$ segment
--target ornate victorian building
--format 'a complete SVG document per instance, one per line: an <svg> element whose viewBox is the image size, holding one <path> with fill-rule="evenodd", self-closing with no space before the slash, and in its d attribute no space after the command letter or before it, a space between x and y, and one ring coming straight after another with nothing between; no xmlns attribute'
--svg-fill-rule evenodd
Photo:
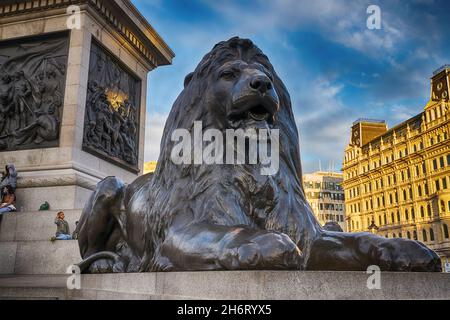
<svg viewBox="0 0 450 320"><path fill-rule="evenodd" d="M303 181L305 194L319 223L324 226L329 221L337 222L344 231L346 231L344 198L344 192L341 185L343 180L342 174L331 172L318 172L310 174L303 174Z"/></svg>
<svg viewBox="0 0 450 320"><path fill-rule="evenodd" d="M445 259L450 256L450 153L449 98L450 66L444 66L435 72L431 81L431 97L423 112L389 130L384 121L361 119L353 124L351 141L346 149L343 168L348 230L352 232L370 231L389 238L399 237L419 240L432 248Z"/></svg>

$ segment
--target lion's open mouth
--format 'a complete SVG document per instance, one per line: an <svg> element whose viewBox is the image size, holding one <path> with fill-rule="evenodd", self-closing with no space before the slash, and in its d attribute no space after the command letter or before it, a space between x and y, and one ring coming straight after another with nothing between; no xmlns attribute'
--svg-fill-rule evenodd
<svg viewBox="0 0 450 320"><path fill-rule="evenodd" d="M274 121L274 116L278 108L278 104L271 99L257 98L251 97L247 97L237 101L233 107L233 111L228 117L230 123L233 128L241 127L246 126L254 126L252 125L260 126L264 124L272 125Z"/></svg>
<svg viewBox="0 0 450 320"><path fill-rule="evenodd" d="M257 105L248 111L248 116L254 120L256 121L260 121L269 120L269 119L271 115L262 105Z"/></svg>

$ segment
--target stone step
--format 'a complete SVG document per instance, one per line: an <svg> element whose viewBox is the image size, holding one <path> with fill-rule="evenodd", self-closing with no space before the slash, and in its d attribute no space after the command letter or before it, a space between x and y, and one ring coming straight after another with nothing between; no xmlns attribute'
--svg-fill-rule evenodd
<svg viewBox="0 0 450 320"><path fill-rule="evenodd" d="M30 298L34 297L44 299L103 299L108 300L123 299L158 300L162 299L233 300L339 300L345 299L366 300L378 299L382 300L417 299L450 299L450 275L442 273L380 273L381 289L368 289L367 282L369 275L364 272L262 271L220 271L218 272L189 272L91 275L81 275L81 290L70 290L66 288L67 276L16 276L0 277L0 297L13 298L20 295Z"/></svg>
<svg viewBox="0 0 450 320"><path fill-rule="evenodd" d="M81 260L77 241L56 241L53 243L48 240L44 241L24 241L0 242L0 274L7 275L26 275L43 274L52 275L65 274L68 267L73 264L80 262Z"/></svg>
<svg viewBox="0 0 450 320"><path fill-rule="evenodd" d="M50 300L63 300L67 299L67 289L66 284L68 275L63 275L61 276L0 276L0 299L3 300Z"/></svg>
<svg viewBox="0 0 450 320"><path fill-rule="evenodd" d="M55 235L56 227L54 220L58 211L37 211L35 212L19 212L6 214L1 217L0 228L0 242L25 241L39 241L48 240ZM71 233L75 230L76 223L80 218L82 210L64 210L65 218L68 223Z"/></svg>

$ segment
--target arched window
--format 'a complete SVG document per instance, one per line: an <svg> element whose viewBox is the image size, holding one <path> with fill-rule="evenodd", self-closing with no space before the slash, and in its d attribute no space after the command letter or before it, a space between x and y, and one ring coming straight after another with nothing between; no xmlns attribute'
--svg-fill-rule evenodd
<svg viewBox="0 0 450 320"><path fill-rule="evenodd" d="M384 217L384 225L388 224L387 223L387 216L385 212Z"/></svg>
<svg viewBox="0 0 450 320"><path fill-rule="evenodd" d="M402 233L399 233L399 238L402 238Z"/></svg>
<svg viewBox="0 0 450 320"><path fill-rule="evenodd" d="M391 223L394 223L395 221L394 213L392 211L391 216Z"/></svg>
<svg viewBox="0 0 450 320"><path fill-rule="evenodd" d="M422 236L423 242L427 242L428 240L427 230L423 229L422 232Z"/></svg>
<svg viewBox="0 0 450 320"><path fill-rule="evenodd" d="M401 218L400 213L401 212L397 211L397 222L401 222Z"/></svg>
<svg viewBox="0 0 450 320"><path fill-rule="evenodd" d="M412 220L415 220L415 212L414 208L411 208L411 214Z"/></svg>
<svg viewBox="0 0 450 320"><path fill-rule="evenodd" d="M411 234L408 230L407 232L407 238L410 239L411 239Z"/></svg>
<svg viewBox="0 0 450 320"><path fill-rule="evenodd" d="M432 215L431 207L428 203L427 208L427 212L429 217L433 216Z"/></svg>
<svg viewBox="0 0 450 320"><path fill-rule="evenodd" d="M425 242L429 241L428 240L427 233L425 229L423 229L422 234L424 243Z"/></svg>
<svg viewBox="0 0 450 320"><path fill-rule="evenodd" d="M396 234L394 232L392 236L394 238L396 238Z"/></svg>
<svg viewBox="0 0 450 320"><path fill-rule="evenodd" d="M444 200L442 200L440 201L441 205L441 212L445 212L446 211L445 204Z"/></svg>
<svg viewBox="0 0 450 320"><path fill-rule="evenodd" d="M409 215L408 210L405 210L405 220L408 221L409 221Z"/></svg>
<svg viewBox="0 0 450 320"><path fill-rule="evenodd" d="M449 232L447 224L443 224L444 238L447 239L449 238Z"/></svg>
<svg viewBox="0 0 450 320"><path fill-rule="evenodd" d="M418 186L418 193L419 197L422 197L422 187L420 186Z"/></svg>
<svg viewBox="0 0 450 320"><path fill-rule="evenodd" d="M417 235L417 231L414 230L413 232L413 236L414 240L416 240L417 242L418 238Z"/></svg>
<svg viewBox="0 0 450 320"><path fill-rule="evenodd" d="M424 218L425 217L424 208L423 206L420 207L421 217Z"/></svg>
<svg viewBox="0 0 450 320"><path fill-rule="evenodd" d="M434 235L434 231L431 227L430 230L430 241L434 241L435 239Z"/></svg>

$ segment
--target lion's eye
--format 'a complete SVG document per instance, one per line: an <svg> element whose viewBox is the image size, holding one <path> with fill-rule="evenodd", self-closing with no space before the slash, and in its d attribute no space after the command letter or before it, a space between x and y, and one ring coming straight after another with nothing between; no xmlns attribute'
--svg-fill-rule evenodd
<svg viewBox="0 0 450 320"><path fill-rule="evenodd" d="M226 70L222 72L221 71L220 78L222 78L228 80L232 80L236 79L237 75L238 72L234 70Z"/></svg>

